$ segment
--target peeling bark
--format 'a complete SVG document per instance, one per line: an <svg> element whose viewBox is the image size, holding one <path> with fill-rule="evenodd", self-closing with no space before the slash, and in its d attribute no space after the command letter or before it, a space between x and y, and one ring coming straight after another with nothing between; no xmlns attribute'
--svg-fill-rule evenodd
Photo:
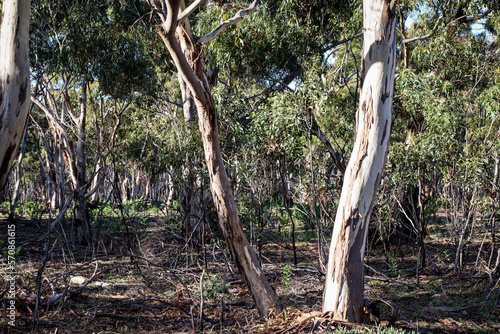
<svg viewBox="0 0 500 334"><path fill-rule="evenodd" d="M346 169L342 191L336 216L329 256L328 268L323 299L323 311L333 311L335 319L356 322L364 322L363 302L364 280L364 252L369 221L376 193L387 156L392 119L392 103L394 88L395 60L395 1L375 0L363 0L363 11L364 39L362 61L362 81L359 105L357 115L357 124L356 137L350 161Z"/></svg>
<svg viewBox="0 0 500 334"><path fill-rule="evenodd" d="M241 226L235 200L230 188L220 149L217 122L217 112L214 99L212 95L208 84L200 55L201 44L190 41L190 51L185 55L186 49L182 49L178 39L178 24L177 17L181 3L179 0L168 0L164 2L167 9L166 14L159 14L163 23L158 29L158 33L166 45L181 78L185 83L192 95L198 114L198 123L201 135L207 167L209 173L212 197L219 217L219 224L232 255L250 290L255 301L258 310L261 316L267 317L272 310L281 311L281 305L277 296L264 274L257 258Z"/></svg>

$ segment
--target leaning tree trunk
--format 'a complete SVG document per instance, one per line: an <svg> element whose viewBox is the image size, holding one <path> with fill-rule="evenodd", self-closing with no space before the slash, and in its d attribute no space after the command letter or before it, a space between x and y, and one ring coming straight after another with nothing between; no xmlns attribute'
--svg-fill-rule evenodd
<svg viewBox="0 0 500 334"><path fill-rule="evenodd" d="M333 311L334 319L358 322L364 322L363 302L364 280L364 252L369 221L376 193L387 156L392 119L392 104L394 88L395 60L395 1L377 0L363 0L363 16L364 36L362 60L362 83L357 118L357 126L356 137L351 157L345 173L343 186L333 232L323 300L323 311Z"/></svg>
<svg viewBox="0 0 500 334"><path fill-rule="evenodd" d="M9 172L22 139L27 120L28 113L30 92L28 55L29 35L30 0L4 0L2 8L2 19L0 35L0 190L4 187Z"/></svg>
<svg viewBox="0 0 500 334"><path fill-rule="evenodd" d="M180 4L179 0L166 0L167 14L161 17L164 24L158 27L158 32L167 47L179 74L185 82L192 94L198 115L198 122L204 149L205 159L209 174L212 195L219 219L219 224L233 257L251 292L260 315L266 317L274 309L280 311L281 307L278 297L269 283L251 246L241 226L235 200L230 188L220 149L215 102L210 90L203 68L199 52L202 44L193 43L192 53L185 55L176 37L176 32L178 24L177 20Z"/></svg>

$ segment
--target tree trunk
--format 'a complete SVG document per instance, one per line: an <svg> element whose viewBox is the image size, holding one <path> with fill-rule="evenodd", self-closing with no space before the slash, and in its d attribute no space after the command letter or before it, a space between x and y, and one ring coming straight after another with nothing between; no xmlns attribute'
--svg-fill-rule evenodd
<svg viewBox="0 0 500 334"><path fill-rule="evenodd" d="M2 19L0 35L0 190L4 187L11 167L22 139L27 121L30 92L28 55L29 35L30 0L4 0L2 8Z"/></svg>
<svg viewBox="0 0 500 334"><path fill-rule="evenodd" d="M23 136L20 153L19 156L17 166L17 178L15 184L15 185L12 196L10 212L10 218L14 218L15 210L17 203L20 191L23 170L22 172L22 164L24 156L25 147L27 135L27 129L26 129Z"/></svg>
<svg viewBox="0 0 500 334"><path fill-rule="evenodd" d="M358 322L364 322L363 302L364 280L364 252L369 221L377 189L386 160L392 121L392 104L394 88L395 60L395 1L375 0L363 0L363 11L364 38L362 60L362 81L359 105L357 115L357 132L352 154L346 170L332 237L323 301L323 311L333 311L334 319Z"/></svg>
<svg viewBox="0 0 500 334"><path fill-rule="evenodd" d="M194 110L193 100L190 94L189 90L181 76L180 78L179 76L179 83L182 96L182 103L183 109L184 121L186 125L190 126L194 120L193 116Z"/></svg>
<svg viewBox="0 0 500 334"><path fill-rule="evenodd" d="M187 206L185 212L187 219L182 219L185 223L186 236L190 240L192 245L201 245L205 236L203 232L206 224L205 211L202 205L201 190L201 182L199 177L195 175L194 170L196 158L191 156L187 158L189 162L185 171L185 177L187 180L183 188L183 195L187 197L184 200ZM182 100L184 120L187 127L187 134L193 139L192 127L196 124L194 117L194 101L189 87L179 74L179 84L182 95ZM191 56L195 51L193 50L194 46L192 42L192 32L189 20L185 20L182 27L177 27L177 37L184 55ZM185 0L181 0L179 9L183 12L186 8Z"/></svg>
<svg viewBox="0 0 500 334"><path fill-rule="evenodd" d="M168 195L167 199L166 208L168 210L172 208L173 208L174 194L175 190L174 186L174 176L175 171L173 167L170 167L169 171L167 174L167 185Z"/></svg>
<svg viewBox="0 0 500 334"><path fill-rule="evenodd" d="M180 7L180 0L169 0L165 2L167 9L167 15L162 17L163 23L157 30L166 45L180 75L192 93L198 115L198 122L204 149L205 159L209 173L212 196L219 218L219 224L233 257L251 292L260 315L266 318L273 309L280 311L281 307L278 297L266 278L258 260L249 243L240 223L236 204L230 188L220 149L217 122L217 113L214 100L205 75L199 53L201 47L200 43L193 43L193 53L185 55L176 37L178 11Z"/></svg>
<svg viewBox="0 0 500 334"><path fill-rule="evenodd" d="M86 96L87 83L85 78L83 78L81 87L80 108L80 114L77 121L78 135L76 149L76 183L74 186L75 195L74 204L74 217L73 226L77 243L83 245L91 244L92 240L92 233L90 221L88 213L88 201L86 197L86 193L88 188L86 173L87 164L86 153L86 110L87 94Z"/></svg>
<svg viewBox="0 0 500 334"><path fill-rule="evenodd" d="M58 193L57 204L57 208L62 209L66 201L66 186L64 180L64 174L65 169L64 156L63 140L61 135L59 134L57 135L58 139L56 143L57 143L55 147L55 154L54 159L56 168L57 176L56 178L59 182L54 183L56 192Z"/></svg>

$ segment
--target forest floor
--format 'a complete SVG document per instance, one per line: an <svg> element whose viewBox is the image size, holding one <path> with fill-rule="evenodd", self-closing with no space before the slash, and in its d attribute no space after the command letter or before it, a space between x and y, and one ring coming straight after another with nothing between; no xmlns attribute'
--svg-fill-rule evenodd
<svg viewBox="0 0 500 334"><path fill-rule="evenodd" d="M141 232L127 234L125 229L113 232L101 230L93 248L67 245L58 225L47 239L49 220L17 220L15 230L16 247L22 246L16 258L18 276L15 284L16 326L9 326L5 311L9 286L6 279L0 281L0 333L187 333L192 332L223 333L308 333L312 324L319 325L315 332L322 333L328 326L331 332L341 324L332 322L320 312L324 278L320 269L317 244L313 242L298 242L297 265L293 265L293 254L289 243L268 243L262 246L261 258L265 272L286 308L284 313L273 315L267 320L260 319L247 288L225 249L215 241L195 250L191 249L173 229L165 227L165 220L151 217L143 221L149 227ZM426 239L427 248L432 258L424 269L416 273L416 257L406 245L388 253L380 246L367 248L365 272L365 295L371 299L382 299L393 303L398 311L394 327L410 332L427 333L497 333L500 329L500 294L497 286L485 295L485 287L491 282L481 259L488 259L489 244L469 244L463 256L464 266L458 275L453 273L454 247L448 239ZM7 220L3 218L0 222L0 234L4 239L0 244L2 268L6 268ZM344 323L345 328L358 328L359 332L378 333L381 329L371 325L358 326ZM382 307L382 326L386 325L391 313L390 307ZM6 270L2 270L1 276L5 278Z"/></svg>

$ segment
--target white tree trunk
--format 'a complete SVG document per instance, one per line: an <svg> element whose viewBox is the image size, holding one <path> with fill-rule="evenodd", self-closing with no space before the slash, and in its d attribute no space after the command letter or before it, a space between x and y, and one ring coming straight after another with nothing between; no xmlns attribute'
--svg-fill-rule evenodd
<svg viewBox="0 0 500 334"><path fill-rule="evenodd" d="M4 0L2 8L2 19L0 35L0 190L4 187L9 172L22 139L28 115L30 91L28 53L29 35L30 0Z"/></svg>
<svg viewBox="0 0 500 334"><path fill-rule="evenodd" d="M369 221L376 193L387 156L392 119L392 104L394 88L395 60L395 1L375 0L363 0L363 11L364 38L362 60L362 81L359 105L357 115L357 124L356 137L351 157L346 170L332 237L323 301L323 311L333 311L335 319L359 322L364 322L363 304L364 278L364 253Z"/></svg>
<svg viewBox="0 0 500 334"><path fill-rule="evenodd" d="M168 194L166 206L167 210L172 208L173 207L174 193L175 191L174 186L174 179L175 171L173 167L169 167L169 171L167 174L167 186Z"/></svg>

